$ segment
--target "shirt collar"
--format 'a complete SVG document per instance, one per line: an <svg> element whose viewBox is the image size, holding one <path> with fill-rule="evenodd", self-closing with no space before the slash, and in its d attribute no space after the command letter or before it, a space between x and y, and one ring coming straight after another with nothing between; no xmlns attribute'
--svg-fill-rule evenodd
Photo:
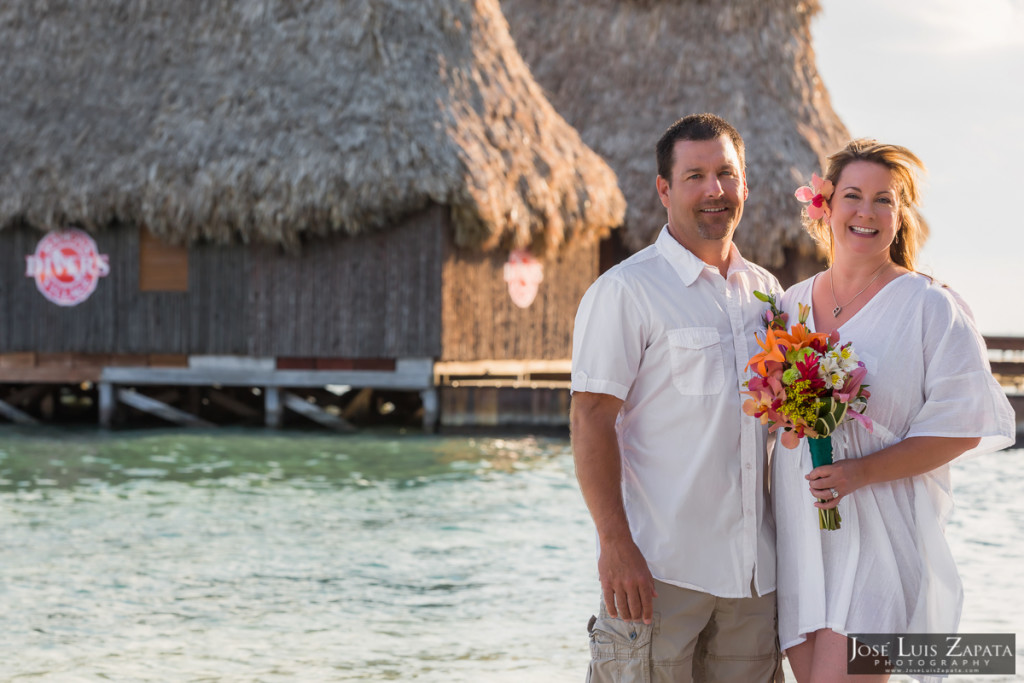
<svg viewBox="0 0 1024 683"><path fill-rule="evenodd" d="M670 233L666 223L655 243L659 252L670 264L687 287L691 286L705 269L718 269L708 265L678 242ZM730 264L726 279L737 273L749 270L749 266L734 243L730 243Z"/></svg>
<svg viewBox="0 0 1024 683"><path fill-rule="evenodd" d="M730 264L726 279L731 278L735 273L745 272L750 270L748 262L744 259L739 250L734 243L730 243Z"/></svg>

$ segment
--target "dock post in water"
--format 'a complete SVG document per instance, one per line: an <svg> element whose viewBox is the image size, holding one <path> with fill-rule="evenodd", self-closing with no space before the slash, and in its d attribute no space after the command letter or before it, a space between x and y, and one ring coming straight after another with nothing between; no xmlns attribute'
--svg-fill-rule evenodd
<svg viewBox="0 0 1024 683"><path fill-rule="evenodd" d="M265 420L266 427L273 429L280 429L283 423L283 407L280 400L280 391L278 387L264 387Z"/></svg>
<svg viewBox="0 0 1024 683"><path fill-rule="evenodd" d="M101 427L105 429L111 428L116 408L116 404L113 385L109 382L99 382L97 386L98 390L99 408L99 422Z"/></svg>

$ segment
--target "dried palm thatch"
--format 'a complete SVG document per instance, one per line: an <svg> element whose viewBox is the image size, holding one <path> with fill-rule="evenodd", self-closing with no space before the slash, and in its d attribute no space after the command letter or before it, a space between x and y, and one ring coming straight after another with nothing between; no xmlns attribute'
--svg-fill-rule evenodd
<svg viewBox="0 0 1024 683"><path fill-rule="evenodd" d="M613 165L627 199L627 243L635 250L647 244L665 222L665 212L655 192L656 165L653 147L662 133L677 117L707 111L719 114L735 125L746 141L750 195L736 240L744 254L771 268L783 265L786 254L814 257L816 247L803 231L793 191L824 167L825 158L848 140L848 133L835 113L816 69L809 22L820 9L817 0L562 0L501 0L518 48L560 113L579 130L583 140Z"/></svg>
<svg viewBox="0 0 1024 683"><path fill-rule="evenodd" d="M7 0L0 8L0 88L6 103L0 111L0 228L19 222L45 229L72 223L92 230L117 222L139 223L172 242L251 240L298 245L305 234L357 233L382 227L433 202L450 207L458 245L485 249L501 244L546 252L572 240L603 234L621 222L625 207L613 172L551 107L515 49L496 0L189 0L172 4L134 0Z"/></svg>

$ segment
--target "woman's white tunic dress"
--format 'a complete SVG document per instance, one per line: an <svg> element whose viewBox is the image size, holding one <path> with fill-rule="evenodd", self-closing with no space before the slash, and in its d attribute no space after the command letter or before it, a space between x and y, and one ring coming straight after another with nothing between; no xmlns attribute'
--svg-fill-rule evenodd
<svg viewBox="0 0 1024 683"><path fill-rule="evenodd" d="M799 447L791 451L777 441L773 455L772 494L777 530L779 634L782 649L804 642L808 633L827 627L839 633L944 633L957 631L962 602L961 582L943 532L952 504L949 465L915 477L863 487L840 500L841 530L819 531L818 513L804 477L813 467L805 439ZM982 437L981 445L964 455L976 455L1012 445L1015 429L1014 416L1004 393L991 375L984 344L964 303L951 290L911 272L891 281L839 330L841 344L849 341L869 370L865 380L871 394L866 412L875 425L872 433L857 422L847 421L832 435L834 459L861 457L913 436ZM797 302L811 305L811 278L792 287L781 300L791 322L797 321Z"/></svg>

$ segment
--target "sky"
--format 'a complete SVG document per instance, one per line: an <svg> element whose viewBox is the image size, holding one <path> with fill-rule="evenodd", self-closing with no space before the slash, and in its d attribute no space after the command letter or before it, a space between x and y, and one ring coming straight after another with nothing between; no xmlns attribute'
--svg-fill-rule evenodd
<svg viewBox="0 0 1024 683"><path fill-rule="evenodd" d="M1024 199L1024 0L821 0L822 11L811 23L819 73L831 95L833 107L854 137L871 137L910 148L928 166L922 207L933 233L921 256L919 269L948 284L965 297L983 334L1024 336L1024 211L1015 200Z"/></svg>

